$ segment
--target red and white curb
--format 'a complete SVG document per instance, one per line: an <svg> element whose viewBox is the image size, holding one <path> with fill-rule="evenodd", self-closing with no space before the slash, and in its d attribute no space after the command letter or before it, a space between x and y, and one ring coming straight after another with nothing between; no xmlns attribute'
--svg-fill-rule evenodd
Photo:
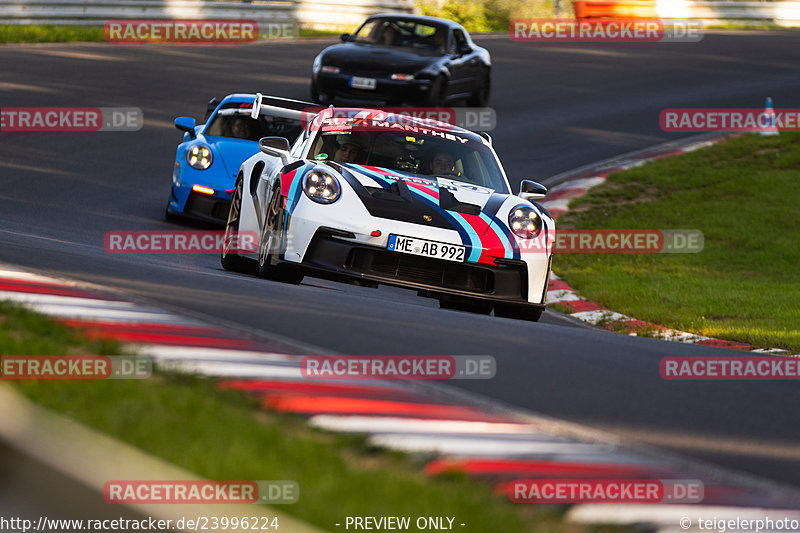
<svg viewBox="0 0 800 533"><path fill-rule="evenodd" d="M554 304L563 309L572 317L614 331L619 331L635 336L641 333L664 340L778 355L795 355L791 351L779 349L753 349L750 344L714 338L698 334L667 328L656 324L636 319L603 307L579 295L578 291L552 273L546 299L547 304ZM715 137L697 142L690 143L677 148L671 145L617 158L607 163L602 163L593 168L585 167L576 172L577 176L562 182L550 189L545 199L540 202L556 219L568 211L570 201L584 195L591 189L605 182L608 175L640 166L650 161L688 153L724 141L726 137Z"/></svg>
<svg viewBox="0 0 800 533"><path fill-rule="evenodd" d="M498 494L508 494L511 489L510 480L522 478L601 478L699 479L705 484L705 503L691 506L695 514L712 505L735 509L757 506L764 513L778 513L770 508L800 509L800 497L791 490L754 480L743 483L740 476L648 452L626 448L610 438L591 438L556 428L555 422L522 413L510 413L463 400L442 390L420 389L395 380L312 380L302 377L299 354L278 353L257 342L238 338L215 327L154 308L108 297L94 289L0 265L0 300L18 302L98 338L112 338L124 343L127 351L153 358L159 368L219 378L219 387L245 391L258 397L263 408L304 416L312 426L331 431L367 434L372 445L423 455L427 460L423 472L432 475L456 471L494 482ZM568 519L579 522L633 523L612 512L620 512L630 504L594 507L590 504L578 504L569 511ZM672 505L660 505L659 514L667 525L676 525L683 511ZM636 522L649 522L636 515Z"/></svg>

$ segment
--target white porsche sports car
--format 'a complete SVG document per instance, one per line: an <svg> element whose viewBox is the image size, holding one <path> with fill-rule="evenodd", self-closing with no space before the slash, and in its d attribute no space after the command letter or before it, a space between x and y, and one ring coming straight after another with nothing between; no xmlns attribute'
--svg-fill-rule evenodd
<svg viewBox="0 0 800 533"><path fill-rule="evenodd" d="M443 123L366 109L327 108L310 117L303 133L292 145L283 137L266 137L259 141L261 151L244 162L238 173L226 228L228 244L238 232L258 232L258 249L239 249L226 245L220 261L225 269L245 272L256 266L260 276L298 284L305 274L375 286L380 283L415 289L422 296L438 298L441 307L507 317L538 320L544 308L552 256L553 218L534 200L543 198L547 189L533 181L522 181L519 195L512 194L509 183L488 137Z"/></svg>

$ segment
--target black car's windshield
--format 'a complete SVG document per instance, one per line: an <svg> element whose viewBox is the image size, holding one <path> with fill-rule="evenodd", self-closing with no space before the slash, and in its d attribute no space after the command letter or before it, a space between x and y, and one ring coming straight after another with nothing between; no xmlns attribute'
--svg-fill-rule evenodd
<svg viewBox="0 0 800 533"><path fill-rule="evenodd" d="M355 42L396 47L407 47L421 49L440 53L444 53L447 47L447 39L448 31L446 27L411 20L383 18L369 20L355 33L352 39Z"/></svg>
<svg viewBox="0 0 800 533"><path fill-rule="evenodd" d="M238 138L253 141L257 141L263 137L274 136L287 138L291 143L302 131L302 124L297 112L285 111L265 107L257 120L250 117L251 108L232 107L219 110L205 129L204 135Z"/></svg>
<svg viewBox="0 0 800 533"><path fill-rule="evenodd" d="M461 135L455 131L439 130L423 126L398 124L376 127L372 125L344 126L337 124L323 125L312 144L309 158L318 160L371 166L419 175L439 177L490 189L502 193L509 193L505 179L494 154L489 147L474 138Z"/></svg>

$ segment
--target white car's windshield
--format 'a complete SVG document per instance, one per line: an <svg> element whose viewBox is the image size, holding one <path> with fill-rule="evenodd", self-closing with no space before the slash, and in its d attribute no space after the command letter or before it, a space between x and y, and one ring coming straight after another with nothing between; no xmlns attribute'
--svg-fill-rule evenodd
<svg viewBox="0 0 800 533"><path fill-rule="evenodd" d="M457 133L420 126L402 126L396 124L392 127L324 125L312 142L309 158L318 160L357 164L377 167L420 175L440 177L491 189L501 193L509 193L507 183L492 150L480 141Z"/></svg>

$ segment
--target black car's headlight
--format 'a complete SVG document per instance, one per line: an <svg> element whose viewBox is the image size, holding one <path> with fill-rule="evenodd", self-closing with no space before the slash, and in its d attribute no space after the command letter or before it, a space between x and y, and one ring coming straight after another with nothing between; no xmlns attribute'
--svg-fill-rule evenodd
<svg viewBox="0 0 800 533"><path fill-rule="evenodd" d="M186 159L188 164L193 168L199 170L205 170L209 168L213 161L213 156L209 147L202 144L196 144L187 151Z"/></svg>
<svg viewBox="0 0 800 533"><path fill-rule="evenodd" d="M329 204L334 202L341 196L341 188L337 179L330 174L324 171L311 171L303 178L303 189L306 195L313 201L324 204Z"/></svg>
<svg viewBox="0 0 800 533"><path fill-rule="evenodd" d="M519 237L526 239L536 238L542 230L542 220L538 212L534 209L528 206L523 205L519 205L510 211L508 219L509 226L513 233Z"/></svg>

